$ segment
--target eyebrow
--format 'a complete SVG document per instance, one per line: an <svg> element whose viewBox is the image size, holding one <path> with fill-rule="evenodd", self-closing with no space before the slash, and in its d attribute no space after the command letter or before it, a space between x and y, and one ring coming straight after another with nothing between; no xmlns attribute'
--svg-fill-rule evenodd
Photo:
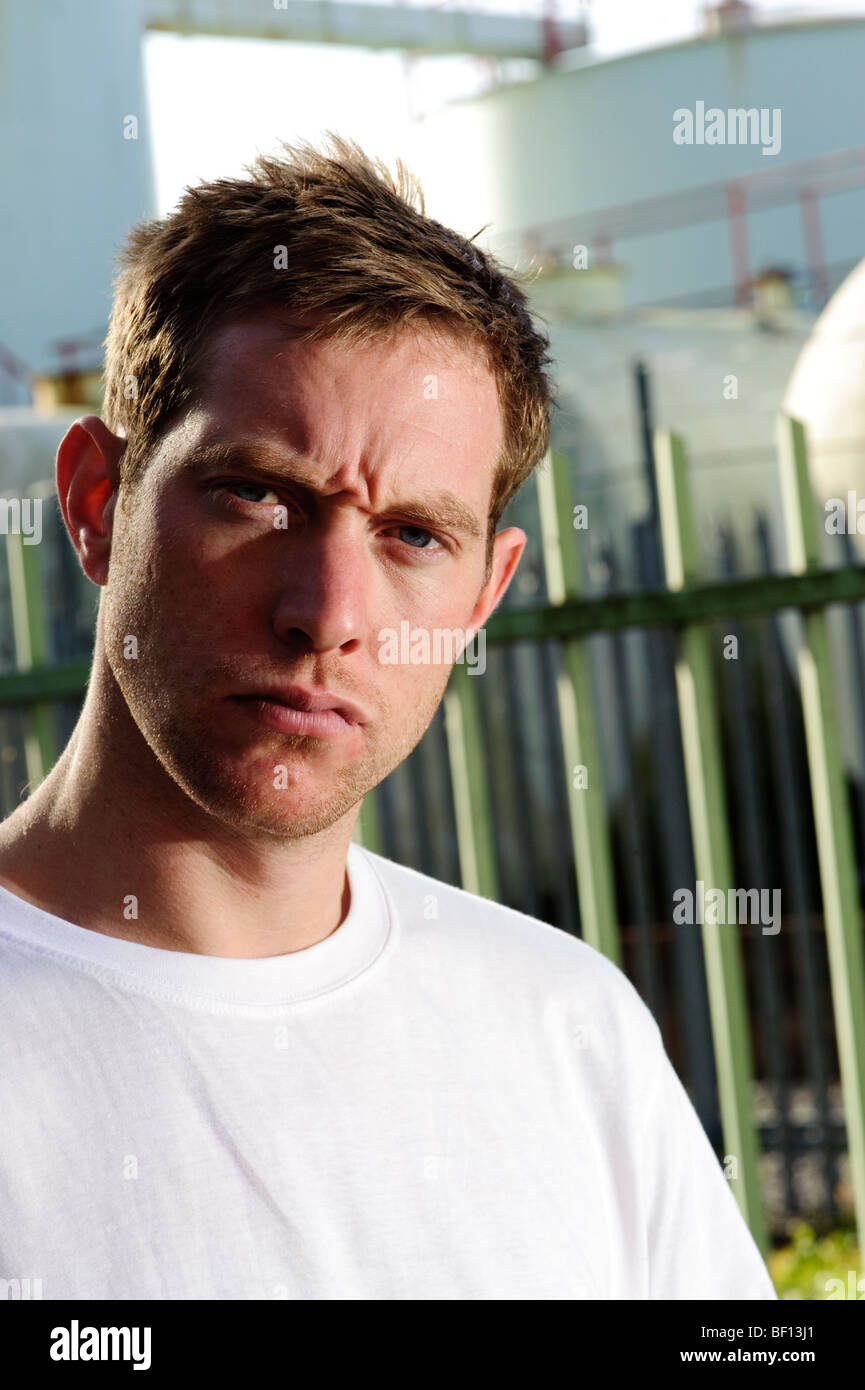
<svg viewBox="0 0 865 1390"><path fill-rule="evenodd" d="M303 455L289 447L277 450L263 444L225 441L214 442L193 447L184 457L178 470L183 473L202 472L217 466L233 466L251 470L275 482L291 483L312 494L316 490L293 465L305 463ZM433 526L444 526L473 537L481 537L481 527L475 514L450 490L430 493L404 502L394 501L384 509L388 513L396 513Z"/></svg>

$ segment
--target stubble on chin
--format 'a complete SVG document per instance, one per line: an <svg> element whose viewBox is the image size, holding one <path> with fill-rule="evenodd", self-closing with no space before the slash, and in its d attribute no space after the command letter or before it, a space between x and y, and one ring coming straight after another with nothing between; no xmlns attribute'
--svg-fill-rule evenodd
<svg viewBox="0 0 865 1390"><path fill-rule="evenodd" d="M414 698L410 711L415 716L410 725L389 707L365 728L364 737L370 744L359 754L342 762L331 741L298 734L268 734L264 743L250 744L248 752L235 743L229 751L222 741L222 721L180 714L176 700L168 698L164 685L140 715L145 728L141 731L164 771L198 807L234 833L292 841L323 832L338 822L410 755L433 720L445 688L437 685L420 706Z"/></svg>

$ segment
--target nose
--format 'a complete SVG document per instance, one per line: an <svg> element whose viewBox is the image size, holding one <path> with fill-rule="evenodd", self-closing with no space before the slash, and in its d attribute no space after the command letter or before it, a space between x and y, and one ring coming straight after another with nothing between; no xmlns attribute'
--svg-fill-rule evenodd
<svg viewBox="0 0 865 1390"><path fill-rule="evenodd" d="M326 525L309 525L295 538L287 561L284 581L273 615L274 628L280 640L288 645L299 644L319 652L341 649L349 654L362 645L367 629L367 588L370 581L370 572L363 539L349 515L345 514Z"/></svg>

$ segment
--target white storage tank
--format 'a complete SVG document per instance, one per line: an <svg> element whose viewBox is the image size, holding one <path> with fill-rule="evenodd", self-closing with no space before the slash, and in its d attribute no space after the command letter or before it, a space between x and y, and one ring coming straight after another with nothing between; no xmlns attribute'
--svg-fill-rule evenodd
<svg viewBox="0 0 865 1390"><path fill-rule="evenodd" d="M0 224L0 263L5 268L0 311L0 346L33 372L52 372L64 364L57 341L88 339L87 355L98 359L110 309L112 261L130 223L155 214L149 131L142 71L142 25L139 0L54 0L48 6L27 0L0 0L0 174L4 211ZM21 403L21 388L0 360L0 405Z"/></svg>

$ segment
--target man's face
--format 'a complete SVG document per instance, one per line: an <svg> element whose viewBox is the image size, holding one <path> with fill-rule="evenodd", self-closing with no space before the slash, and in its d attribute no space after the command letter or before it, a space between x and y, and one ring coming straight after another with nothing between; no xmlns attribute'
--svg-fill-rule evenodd
<svg viewBox="0 0 865 1390"><path fill-rule="evenodd" d="M383 664L381 630L472 630L481 626L508 584L526 541L514 528L497 536L491 577L484 583L487 523L494 465L503 437L495 379L477 353L423 331L362 348L291 339L284 314L269 311L216 330L200 373L204 401L173 427L146 465L139 489L116 506L103 611L106 656L137 727L164 768L199 805L234 828L290 838L317 833L338 821L414 749L439 705L453 664ZM302 725L281 706L256 704L254 696L291 685L344 698L355 706L356 723L335 714ZM138 659L126 658L124 640L136 636ZM222 445L222 456L202 452Z"/></svg>

